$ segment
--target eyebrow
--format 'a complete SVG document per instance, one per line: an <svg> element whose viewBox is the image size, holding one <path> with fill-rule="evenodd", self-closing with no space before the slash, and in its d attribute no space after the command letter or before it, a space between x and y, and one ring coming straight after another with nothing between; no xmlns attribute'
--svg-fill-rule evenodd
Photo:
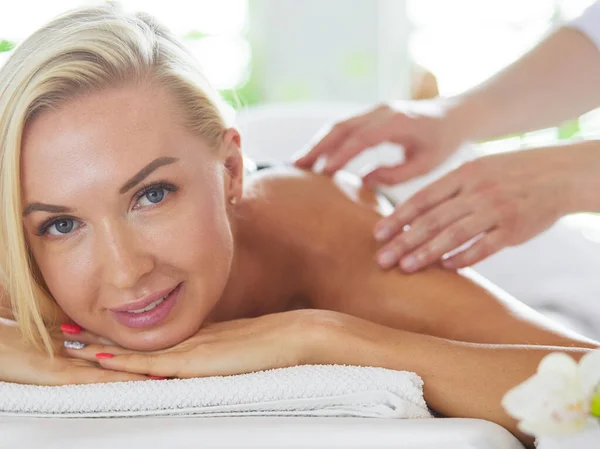
<svg viewBox="0 0 600 449"><path fill-rule="evenodd" d="M159 157L151 162L142 169L128 181L123 185L119 191L120 194L124 194L131 189L141 182L148 176L157 169L162 166L168 165L178 161L178 158L170 157Z"/></svg>
<svg viewBox="0 0 600 449"><path fill-rule="evenodd" d="M159 157L148 164L129 180L120 188L119 193L123 194L135 187L153 172L160 167L176 162L180 159L172 157ZM31 203L24 209L23 216L24 217L35 211L43 211L51 213L73 213L74 209L63 206L47 204L37 202Z"/></svg>
<svg viewBox="0 0 600 449"><path fill-rule="evenodd" d="M73 213L73 209L67 207L47 204L40 203L36 202L37 203L32 203L28 205L25 209L23 213L23 217L24 217L35 211L43 211L53 213Z"/></svg>

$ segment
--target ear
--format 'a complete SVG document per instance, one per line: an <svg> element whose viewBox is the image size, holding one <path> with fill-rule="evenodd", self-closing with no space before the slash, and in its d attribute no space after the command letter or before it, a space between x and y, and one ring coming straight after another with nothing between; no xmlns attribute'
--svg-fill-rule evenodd
<svg viewBox="0 0 600 449"><path fill-rule="evenodd" d="M227 128L223 134L221 145L224 163L225 173L225 199L228 204L238 202L242 196L244 168L243 163L243 159L241 151L241 137L238 131L233 128Z"/></svg>

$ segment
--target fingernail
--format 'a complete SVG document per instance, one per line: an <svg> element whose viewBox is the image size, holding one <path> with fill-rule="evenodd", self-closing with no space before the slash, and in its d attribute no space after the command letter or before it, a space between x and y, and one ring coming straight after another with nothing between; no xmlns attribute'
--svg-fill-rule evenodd
<svg viewBox="0 0 600 449"><path fill-rule="evenodd" d="M334 159L327 159L323 169L323 172L327 174L331 174L338 170L338 166L337 168L338 162Z"/></svg>
<svg viewBox="0 0 600 449"><path fill-rule="evenodd" d="M376 240L381 242L382 241L388 240L390 236L390 229L386 227L381 227L375 230L375 238Z"/></svg>
<svg viewBox="0 0 600 449"><path fill-rule="evenodd" d="M322 171L322 174L329 175L333 174L335 171L332 165L325 165Z"/></svg>
<svg viewBox="0 0 600 449"><path fill-rule="evenodd" d="M65 341L64 342L64 347L68 349L76 349L74 350L82 349L86 347L86 344L80 341L72 340L67 340Z"/></svg>
<svg viewBox="0 0 600 449"><path fill-rule="evenodd" d="M408 271L414 271L417 267L417 259L416 257L411 255L404 258L401 262L401 266L403 270Z"/></svg>
<svg viewBox="0 0 600 449"><path fill-rule="evenodd" d="M98 359L109 359L114 357L114 354L106 353L98 353L94 356Z"/></svg>
<svg viewBox="0 0 600 449"><path fill-rule="evenodd" d="M453 266L452 262L448 260L443 260L442 263L443 268L449 269L453 268Z"/></svg>
<svg viewBox="0 0 600 449"><path fill-rule="evenodd" d="M148 378L155 380L165 380L166 378L167 377L161 376L159 376L147 375Z"/></svg>
<svg viewBox="0 0 600 449"><path fill-rule="evenodd" d="M72 334L77 334L81 332L83 330L79 325L70 323L62 323L60 327L61 331L65 333Z"/></svg>
<svg viewBox="0 0 600 449"><path fill-rule="evenodd" d="M363 180L362 181L365 186L370 187L372 188L377 186L377 182L374 180L370 178L363 178Z"/></svg>
<svg viewBox="0 0 600 449"><path fill-rule="evenodd" d="M396 255L394 251L390 250L386 250L377 255L377 260L378 262L382 267L387 268L395 264L397 261Z"/></svg>

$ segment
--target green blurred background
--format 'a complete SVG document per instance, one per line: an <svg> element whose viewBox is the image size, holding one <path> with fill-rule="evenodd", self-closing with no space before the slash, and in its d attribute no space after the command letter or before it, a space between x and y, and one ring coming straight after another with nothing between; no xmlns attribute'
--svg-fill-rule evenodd
<svg viewBox="0 0 600 449"><path fill-rule="evenodd" d="M477 84L523 54L553 28L581 13L593 0L247 0L122 0L121 4L129 9L146 11L155 15L180 35L204 67L207 76L235 108L274 103L337 102L372 103L390 100L454 95ZM92 0L56 0L41 2L37 0L0 0L0 65L22 39L52 17L72 7L100 3ZM560 139L596 135L600 124L600 113L595 111L559 127L506 138L486 144L490 152L526 147Z"/></svg>

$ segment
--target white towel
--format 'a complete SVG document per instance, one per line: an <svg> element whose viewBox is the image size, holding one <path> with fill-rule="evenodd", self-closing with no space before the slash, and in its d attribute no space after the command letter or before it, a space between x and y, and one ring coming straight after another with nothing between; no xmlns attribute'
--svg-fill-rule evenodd
<svg viewBox="0 0 600 449"><path fill-rule="evenodd" d="M50 387L0 382L0 415L47 417L107 417L168 415L235 416L269 415L290 416L337 416L399 418L426 418L431 417L423 397L421 378L414 373L367 367L328 365L306 365L233 376L166 380L156 380Z"/></svg>

